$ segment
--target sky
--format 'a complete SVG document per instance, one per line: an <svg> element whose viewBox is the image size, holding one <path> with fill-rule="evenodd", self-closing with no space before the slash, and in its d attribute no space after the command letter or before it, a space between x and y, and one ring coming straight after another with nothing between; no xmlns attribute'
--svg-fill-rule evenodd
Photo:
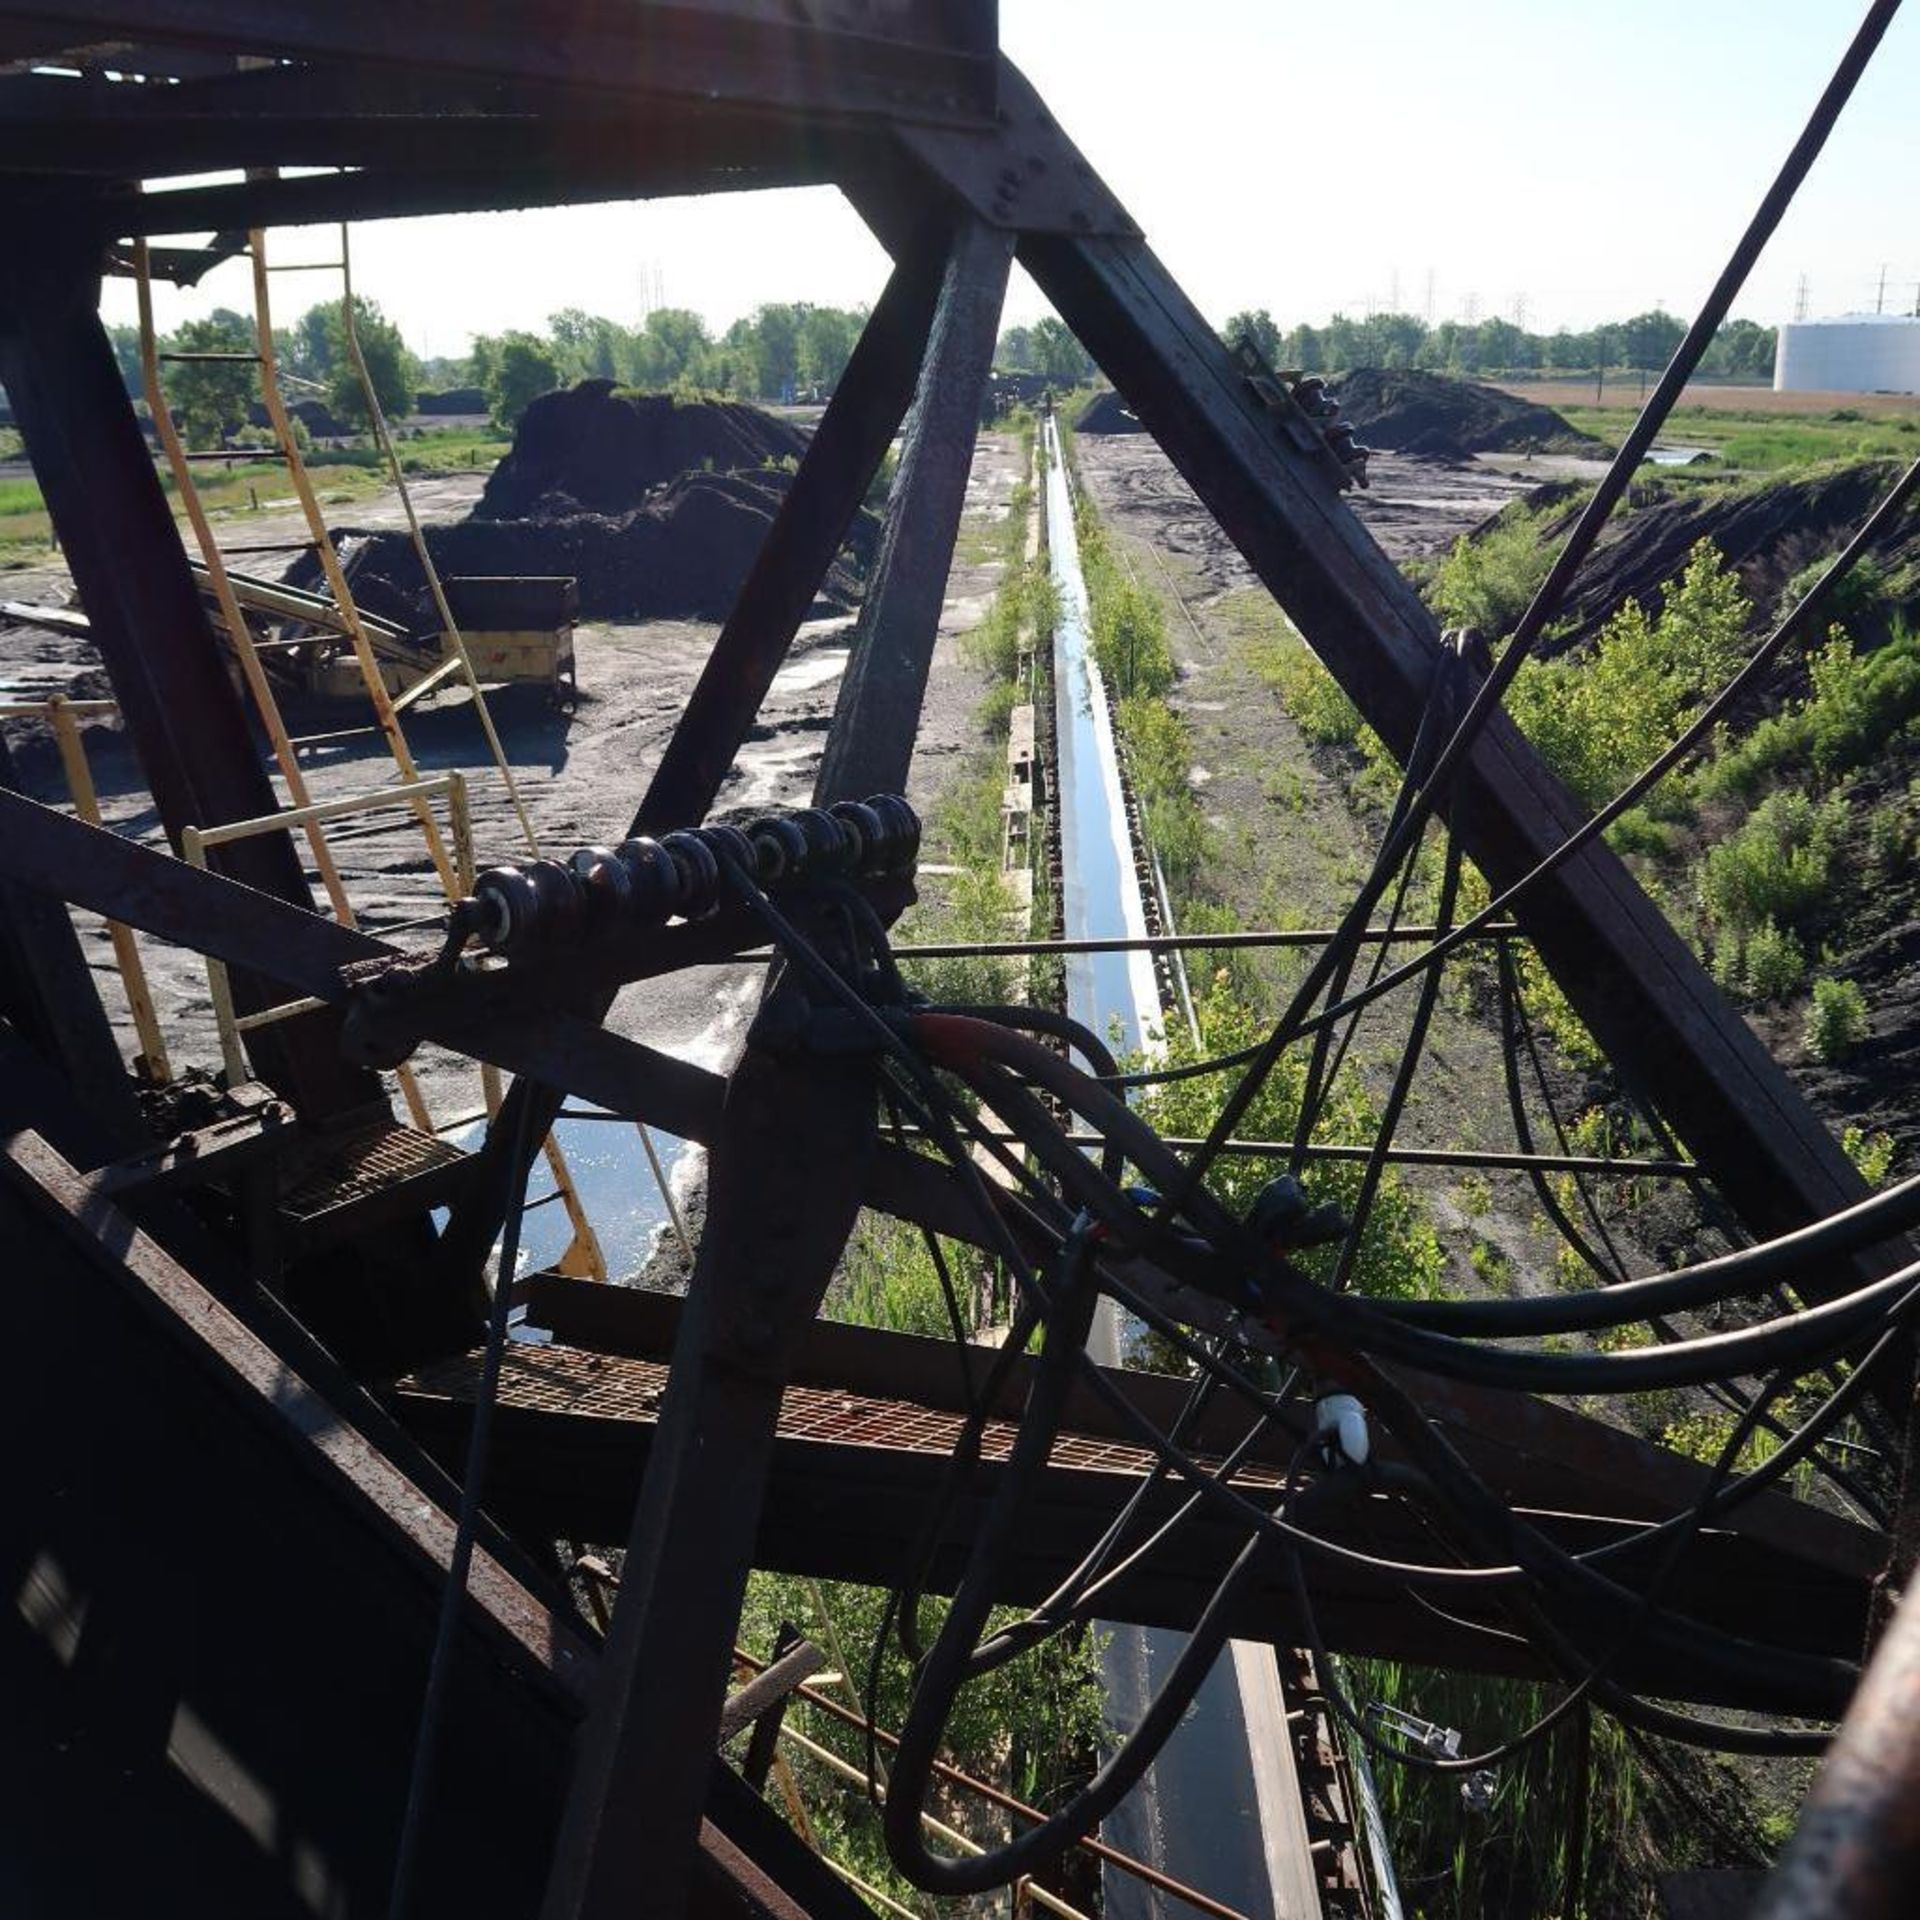
<svg viewBox="0 0 1920 1920"><path fill-rule="evenodd" d="M1538 330L1586 326L1658 306L1690 314L1756 205L1864 11L1863 0L1318 0L1001 0L1001 41L1203 311L1217 323L1241 307L1266 306L1283 324L1384 307L1455 319L1499 314ZM860 306L877 297L888 262L861 222L831 189L367 224L354 230L356 282L426 355L460 355L474 333L541 327L554 310L575 305L633 324L651 303L695 308L718 328L769 299ZM1910 215L1920 180L1920 8L1905 8L1734 311L1768 324L1794 317L1803 277L1812 316L1873 308L1884 266L1889 309L1913 310L1920 290L1920 236ZM244 270L230 264L192 293L160 294L161 327L220 304L246 307ZM1027 322L1048 311L1038 289L1016 272L1005 317ZM287 233L275 257L325 257L326 235ZM132 319L131 288L109 284L108 318Z"/></svg>

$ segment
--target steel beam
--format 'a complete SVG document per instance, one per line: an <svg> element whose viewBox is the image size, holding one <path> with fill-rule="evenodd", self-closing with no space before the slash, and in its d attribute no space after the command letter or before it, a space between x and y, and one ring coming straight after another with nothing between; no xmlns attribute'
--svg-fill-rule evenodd
<svg viewBox="0 0 1920 1920"><path fill-rule="evenodd" d="M1920 1908L1920 1586L1912 1585L1905 1595L1875 1653L1803 1807L1796 1832L1764 1888L1751 1920L1905 1920Z"/></svg>
<svg viewBox="0 0 1920 1920"><path fill-rule="evenodd" d="M10 879L0 879L0 1014L62 1074L100 1124L129 1151L145 1136L127 1069L65 904L57 897ZM0 791L19 792L10 750L0 737Z"/></svg>
<svg viewBox="0 0 1920 1920"><path fill-rule="evenodd" d="M17 17L67 32L74 47L122 39L359 66L536 80L572 89L584 98L654 96L778 107L813 115L862 114L963 124L991 117L994 79L991 5L861 7L862 20L851 30L813 25L782 0L725 0L700 6L645 0L619 7L585 7L576 0L479 0L453 13L431 0L352 0L264 8L251 0L29 0Z"/></svg>
<svg viewBox="0 0 1920 1920"><path fill-rule="evenodd" d="M904 792L978 430L981 400L996 341L1012 254L1010 235L969 216L956 229L887 513L881 547L861 609L815 789L815 803L822 806L883 791Z"/></svg>
<svg viewBox="0 0 1920 1920"><path fill-rule="evenodd" d="M792 1342L813 1317L859 1211L866 1161L875 1143L876 1097L872 1064L843 1056L777 1057L752 1043L731 1081L711 1167L708 1212L661 1410L658 1441L632 1515L624 1571L599 1684L580 1743L543 1912L544 1920L602 1920L681 1911L693 1859L704 1781L688 1756L711 1751L719 1728L744 1586L751 1565Z"/></svg>
<svg viewBox="0 0 1920 1920"><path fill-rule="evenodd" d="M942 295L948 244L937 232L896 265L813 437L648 787L630 831L647 834L698 824L710 810L834 557L839 553L910 402Z"/></svg>
<svg viewBox="0 0 1920 1920"><path fill-rule="evenodd" d="M1223 345L1145 244L1121 239L1026 235L1019 256L1372 726L1404 759L1429 690L1440 641L1433 617L1341 498L1322 461L1297 449L1258 404ZM1523 900L1515 912L1588 1027L1624 1074L1651 1097L1756 1235L1769 1236L1858 1201L1866 1188L1830 1133L1609 847L1594 843ZM1496 890L1521 877L1577 827L1586 814L1504 715L1495 717L1472 754L1461 804L1465 848ZM1807 1287L1816 1296L1852 1283L1839 1273Z"/></svg>
<svg viewBox="0 0 1920 1920"><path fill-rule="evenodd" d="M629 832L648 835L699 823L710 809L830 564L841 548L912 395L943 293L953 242L937 227L904 253L869 320L646 791ZM477 1272L504 1219L504 1196L515 1184L508 1144L519 1135L518 1108L526 1099L544 1102L548 1127L559 1102L546 1092L515 1084L488 1130L477 1180L448 1223L441 1259L450 1277ZM586 1002L583 1010L603 1020L613 998L610 993Z"/></svg>
<svg viewBox="0 0 1920 1920"><path fill-rule="evenodd" d="M183 830L271 814L278 806L202 605L163 492L97 311L97 269L66 237L44 230L8 234L15 266L0 306L0 374L161 821L177 849ZM255 1030L247 1038L258 1073L309 1115L321 1117L380 1101L378 1080L341 1062L332 1016L310 1016ZM219 856L223 871L261 891L306 907L312 900L290 837L272 833L236 843ZM234 986L244 1011L269 1003L262 982L242 977Z"/></svg>

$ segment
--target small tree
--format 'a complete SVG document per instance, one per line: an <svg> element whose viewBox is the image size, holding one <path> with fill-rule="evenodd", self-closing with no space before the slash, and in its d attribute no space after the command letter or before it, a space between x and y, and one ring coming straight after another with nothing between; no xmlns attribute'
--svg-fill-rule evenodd
<svg viewBox="0 0 1920 1920"><path fill-rule="evenodd" d="M1277 366L1281 356L1282 334L1270 314L1265 308L1238 312L1230 316L1221 334L1229 348L1236 347L1242 338L1251 342L1268 366Z"/></svg>
<svg viewBox="0 0 1920 1920"><path fill-rule="evenodd" d="M484 356L481 341L475 341L475 363L485 365L481 378L493 419L502 426L515 426L533 400L561 385L560 369L546 343L530 333L515 331L487 341Z"/></svg>
<svg viewBox="0 0 1920 1920"><path fill-rule="evenodd" d="M354 332L382 413L390 419L414 412L418 375L418 366L396 325L385 317L376 304L355 295ZM336 308L329 310L327 332L332 353L325 379L327 405L338 418L367 427L372 423L360 375L347 348L343 314Z"/></svg>
<svg viewBox="0 0 1920 1920"><path fill-rule="evenodd" d="M1031 333L1035 371L1062 386L1079 385L1091 379L1095 371L1094 361L1062 321L1050 315L1034 323Z"/></svg>
<svg viewBox="0 0 1920 1920"><path fill-rule="evenodd" d="M226 434L246 424L249 406L259 393L257 366L245 359L174 360L163 364L162 375L166 398L185 440L196 448L217 448ZM168 352L199 355L250 354L257 345L251 327L239 314L220 308L206 318L187 321L164 343Z"/></svg>
<svg viewBox="0 0 1920 1920"><path fill-rule="evenodd" d="M1806 1044L1815 1059L1833 1065L1846 1057L1868 1036L1868 1010L1865 994L1856 981L1824 976L1814 982L1805 1031Z"/></svg>

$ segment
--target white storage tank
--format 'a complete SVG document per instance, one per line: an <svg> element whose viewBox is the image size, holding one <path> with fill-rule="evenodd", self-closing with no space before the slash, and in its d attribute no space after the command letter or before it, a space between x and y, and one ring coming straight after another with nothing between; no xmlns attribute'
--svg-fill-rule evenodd
<svg viewBox="0 0 1920 1920"><path fill-rule="evenodd" d="M1827 319L1786 323L1778 328L1774 390L1849 393L1920 393L1920 319L1903 315L1859 314Z"/></svg>

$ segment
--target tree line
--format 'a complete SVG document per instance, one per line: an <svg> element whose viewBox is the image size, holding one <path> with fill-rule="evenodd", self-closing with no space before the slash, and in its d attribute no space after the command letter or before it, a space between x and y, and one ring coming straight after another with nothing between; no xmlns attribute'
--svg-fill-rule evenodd
<svg viewBox="0 0 1920 1920"><path fill-rule="evenodd" d="M1664 367L1686 331L1683 321L1659 308L1582 331L1531 332L1507 319L1492 317L1474 322L1447 321L1434 325L1407 313L1379 313L1359 318L1337 314L1321 326L1302 323L1283 329L1265 308L1234 313L1221 331L1228 344L1248 336L1272 366L1325 372L1346 371L1357 367L1418 368L1451 375L1556 374L1573 377L1618 369L1652 372ZM1703 376L1747 383L1771 383L1777 331L1742 318L1722 323L1698 369Z"/></svg>
<svg viewBox="0 0 1920 1920"><path fill-rule="evenodd" d="M711 394L766 403L824 399L838 383L866 320L865 309L767 302L717 333L692 309L656 307L635 326L573 307L552 314L544 331L515 330L477 336L467 356L422 361L374 302L356 298L356 331L383 411L393 418L411 414L422 383L440 390L470 388L498 424L510 427L540 394L592 377L643 390ZM1504 318L1430 325L1415 314L1383 313L1282 327L1265 308L1232 314L1220 332L1229 343L1247 336L1272 365L1329 372L1359 367L1418 368L1456 375L1537 373L1579 376L1614 369L1654 371L1667 362L1685 329L1679 318L1658 309L1583 331L1530 332ZM332 303L314 306L273 337L288 400L315 399L350 431L370 425L360 381L348 355L341 311ZM258 368L246 359L169 360L162 369L169 401L191 444L216 445L247 437L260 393ZM1062 321L1052 316L1002 331L994 360L999 371L1035 375L1064 389L1092 380L1095 363ZM1703 375L1750 383L1770 380L1776 333L1751 321L1735 319L1722 325L1700 364ZM257 345L250 318L218 308L163 339L164 351L201 356L251 355ZM129 392L143 391L135 329L111 329Z"/></svg>
<svg viewBox="0 0 1920 1920"><path fill-rule="evenodd" d="M188 444L199 449L268 438L256 416L262 397L257 334L251 318L231 309L219 308L160 338L160 376L168 407ZM350 431L360 431L372 425L364 386L348 350L344 317L338 304L315 305L286 327L274 330L272 343L283 395L290 407L314 400ZM355 296L355 333L380 409L391 419L414 413L421 367L396 327L373 302ZM137 328L116 325L108 330L124 384L136 399L145 394ZM168 355L205 356L170 360Z"/></svg>
<svg viewBox="0 0 1920 1920"><path fill-rule="evenodd" d="M657 308L635 327L573 307L552 315L544 331L517 330L477 336L466 356L423 360L411 351L397 327L373 302L356 297L356 332L384 412L393 418L412 414L422 385L438 391L472 388L498 425L511 426L538 395L587 378L607 378L622 386L775 402L821 398L837 384L866 320L865 310L796 303L766 303L715 335L701 315L685 308ZM332 303L314 307L273 336L288 402L311 397L353 431L370 425L359 379L347 353L341 309ZM162 378L170 406L192 445L217 445L247 432L250 411L260 397L258 366L243 360L200 359L163 362ZM252 355L258 345L251 319L224 307L185 324L159 342L164 353ZM143 393L137 331L130 326L110 329L125 384L135 397Z"/></svg>

